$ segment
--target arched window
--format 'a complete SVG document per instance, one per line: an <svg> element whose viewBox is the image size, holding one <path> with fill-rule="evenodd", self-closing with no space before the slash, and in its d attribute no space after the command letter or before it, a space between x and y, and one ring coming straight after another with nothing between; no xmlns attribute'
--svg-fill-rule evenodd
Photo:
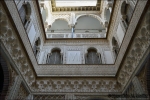
<svg viewBox="0 0 150 100"><path fill-rule="evenodd" d="M33 50L36 57L37 57L38 53L39 54L41 42L39 37L35 42L34 45Z"/></svg>
<svg viewBox="0 0 150 100"><path fill-rule="evenodd" d="M121 12L122 18L123 22L122 20L124 26L125 26L126 29L131 19L133 13L133 9L130 4L127 4L125 0L122 4L121 8Z"/></svg>
<svg viewBox="0 0 150 100"><path fill-rule="evenodd" d="M116 58L119 52L119 47L118 43L114 37L112 39L112 44L113 48L114 58Z"/></svg>
<svg viewBox="0 0 150 100"><path fill-rule="evenodd" d="M27 28L28 24L30 23L31 9L30 5L27 1L27 3L23 4L19 10L19 14L23 23L25 28Z"/></svg>
<svg viewBox="0 0 150 100"><path fill-rule="evenodd" d="M49 64L62 64L62 57L60 52L62 52L58 49L53 49L55 50L51 50L53 51L47 55L47 59L46 63Z"/></svg>
<svg viewBox="0 0 150 100"><path fill-rule="evenodd" d="M133 12L133 10L130 4L126 4L125 9L126 17L127 15L126 22L129 23L130 22Z"/></svg>
<svg viewBox="0 0 150 100"><path fill-rule="evenodd" d="M84 63L89 64L101 64L101 58L100 54L98 54L96 49L92 48L93 49L89 49L86 57L86 62Z"/></svg>
<svg viewBox="0 0 150 100"><path fill-rule="evenodd" d="M26 5L22 5L22 6L19 11L19 14L23 23L23 25L26 21L27 10Z"/></svg>

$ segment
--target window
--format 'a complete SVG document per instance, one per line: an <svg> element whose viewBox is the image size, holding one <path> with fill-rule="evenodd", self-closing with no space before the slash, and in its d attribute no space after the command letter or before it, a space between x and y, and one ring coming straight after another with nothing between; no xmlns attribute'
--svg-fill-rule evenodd
<svg viewBox="0 0 150 100"><path fill-rule="evenodd" d="M60 53L60 50L56 49L54 50L50 53L47 55L47 59L46 63L49 64L62 64L62 58L61 60L62 57Z"/></svg>
<svg viewBox="0 0 150 100"><path fill-rule="evenodd" d="M122 4L121 8L121 12L122 18L124 21L122 21L128 25L132 16L133 12L133 9L130 4L128 4L124 1Z"/></svg>
<svg viewBox="0 0 150 100"><path fill-rule="evenodd" d="M119 52L119 47L118 43L114 37L113 36L112 43L113 48L114 58L116 58Z"/></svg>
<svg viewBox="0 0 150 100"><path fill-rule="evenodd" d="M41 42L40 44L40 38L38 38L35 42L34 47L33 45L33 50L36 57L37 57L38 53L39 55L40 50L40 46Z"/></svg>
<svg viewBox="0 0 150 100"><path fill-rule="evenodd" d="M101 58L100 53L99 55L95 49L89 49L86 57L86 64L101 64Z"/></svg>
<svg viewBox="0 0 150 100"><path fill-rule="evenodd" d="M19 14L23 23L24 25L26 21L27 9L26 11L26 6L24 5L23 4L20 10L19 9Z"/></svg>
<svg viewBox="0 0 150 100"><path fill-rule="evenodd" d="M126 8L125 12L127 17L126 20L127 23L129 23L133 13L133 10L130 4L126 4Z"/></svg>
<svg viewBox="0 0 150 100"><path fill-rule="evenodd" d="M19 14L21 18L23 24L25 28L27 28L30 22L31 8L29 3L27 2L26 4L25 2L19 10Z"/></svg>

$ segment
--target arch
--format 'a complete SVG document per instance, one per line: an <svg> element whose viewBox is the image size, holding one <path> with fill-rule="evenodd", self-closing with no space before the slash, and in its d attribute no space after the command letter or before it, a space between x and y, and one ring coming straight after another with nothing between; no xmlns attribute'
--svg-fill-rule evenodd
<svg viewBox="0 0 150 100"><path fill-rule="evenodd" d="M126 7L126 3L127 5L126 1L123 1L121 6L121 10L119 11L121 11L121 15L126 15L125 11Z"/></svg>
<svg viewBox="0 0 150 100"><path fill-rule="evenodd" d="M97 48L93 47L90 47L86 50L89 51L91 49L95 50L97 52L98 51Z"/></svg>
<svg viewBox="0 0 150 100"><path fill-rule="evenodd" d="M109 22L111 14L110 10L108 9L110 8L105 7L104 14L104 19L108 21L106 22ZM108 15L110 16L107 16Z"/></svg>
<svg viewBox="0 0 150 100"><path fill-rule="evenodd" d="M40 37L38 37L34 44L33 49L35 55L37 58L37 55L39 51L41 43Z"/></svg>
<svg viewBox="0 0 150 100"><path fill-rule="evenodd" d="M56 48L52 48L51 51L51 52L55 50L59 50L61 53L61 49L58 47L54 47Z"/></svg>
<svg viewBox="0 0 150 100"><path fill-rule="evenodd" d="M121 12L122 18L128 25L129 23L133 13L133 9L130 4L129 4L125 1L123 1L121 7L121 11L120 9Z"/></svg>
<svg viewBox="0 0 150 100"><path fill-rule="evenodd" d="M97 53L97 49L93 47L91 47L87 49L88 53L87 51L87 55L85 55L85 63L88 64L101 64L101 55Z"/></svg>
<svg viewBox="0 0 150 100"><path fill-rule="evenodd" d="M52 51L51 52L47 54L47 56L46 63L49 64L62 64L62 60L61 49L59 48L54 48L50 50Z"/></svg>
<svg viewBox="0 0 150 100"><path fill-rule="evenodd" d="M30 22L31 11L31 7L29 3L30 2L27 2L23 4L19 10L19 14L24 25L25 25L29 22Z"/></svg>
<svg viewBox="0 0 150 100"><path fill-rule="evenodd" d="M65 18L56 18L53 20L52 21L51 25L57 20L62 20L67 22L69 26L69 20Z"/></svg>
<svg viewBox="0 0 150 100"><path fill-rule="evenodd" d="M87 16L95 18L98 20L99 20L100 24L104 26L103 22L104 24L104 20L102 20L102 18L97 15L91 14L81 14L83 15L78 15L75 19L75 23L76 25L77 21L80 17Z"/></svg>
<svg viewBox="0 0 150 100"><path fill-rule="evenodd" d="M9 72L7 64L5 60L1 55L0 53L0 81L1 79L0 84L0 98L1 100L5 100L5 98L7 94L9 87L9 80L10 82Z"/></svg>
<svg viewBox="0 0 150 100"><path fill-rule="evenodd" d="M30 16L31 14L31 7L29 3L30 2L26 2L26 4L25 4L27 8L27 15Z"/></svg>

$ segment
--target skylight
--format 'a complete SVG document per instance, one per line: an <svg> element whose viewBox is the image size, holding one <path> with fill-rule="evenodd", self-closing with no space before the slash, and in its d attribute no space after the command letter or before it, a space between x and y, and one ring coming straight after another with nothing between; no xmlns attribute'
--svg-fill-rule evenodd
<svg viewBox="0 0 150 100"><path fill-rule="evenodd" d="M76 7L81 6L96 6L97 2L97 0L55 0L56 4L56 7L71 7L69 6L73 7L72 6Z"/></svg>

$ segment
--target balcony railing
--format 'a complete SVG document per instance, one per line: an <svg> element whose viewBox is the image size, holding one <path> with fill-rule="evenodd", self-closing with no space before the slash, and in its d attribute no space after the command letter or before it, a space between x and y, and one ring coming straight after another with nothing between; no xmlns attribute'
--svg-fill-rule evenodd
<svg viewBox="0 0 150 100"><path fill-rule="evenodd" d="M73 33L73 38L106 38L106 32L100 32L98 33ZM46 33L47 38L72 38L72 33Z"/></svg>

